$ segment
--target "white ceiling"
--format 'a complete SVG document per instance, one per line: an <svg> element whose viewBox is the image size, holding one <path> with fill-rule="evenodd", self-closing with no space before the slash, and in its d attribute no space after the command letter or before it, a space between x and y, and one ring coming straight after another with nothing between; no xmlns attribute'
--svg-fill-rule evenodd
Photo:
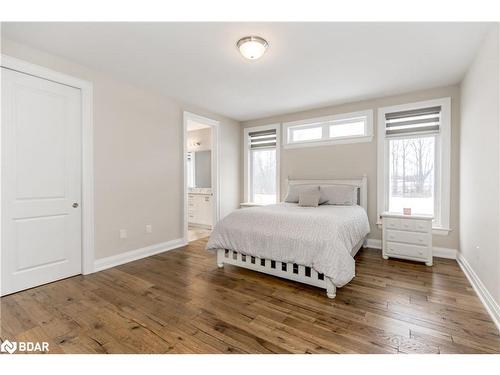
<svg viewBox="0 0 500 375"><path fill-rule="evenodd" d="M208 128L210 128L210 126L201 123L190 119L188 119L187 122L187 130L189 131L193 131Z"/></svg>
<svg viewBox="0 0 500 375"><path fill-rule="evenodd" d="M169 96L240 121L323 106L458 83L463 76L489 26L485 23L3 23L3 34L8 38L66 58L141 86L159 91ZM262 59L255 61L249 61L240 56L235 44L239 38L251 34L262 36L268 40L270 47Z"/></svg>

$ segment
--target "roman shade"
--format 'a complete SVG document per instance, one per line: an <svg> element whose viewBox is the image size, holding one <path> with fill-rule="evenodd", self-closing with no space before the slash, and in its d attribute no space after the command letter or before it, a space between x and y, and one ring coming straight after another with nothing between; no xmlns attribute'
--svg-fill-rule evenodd
<svg viewBox="0 0 500 375"><path fill-rule="evenodd" d="M250 132L248 136L249 137L250 149L272 148L276 148L276 129L271 129L267 130L260 131Z"/></svg>
<svg viewBox="0 0 500 375"><path fill-rule="evenodd" d="M394 136L427 133L438 133L440 129L441 106L435 106L433 107L423 108L412 110L403 111L388 113L385 114L385 132L386 136Z"/></svg>

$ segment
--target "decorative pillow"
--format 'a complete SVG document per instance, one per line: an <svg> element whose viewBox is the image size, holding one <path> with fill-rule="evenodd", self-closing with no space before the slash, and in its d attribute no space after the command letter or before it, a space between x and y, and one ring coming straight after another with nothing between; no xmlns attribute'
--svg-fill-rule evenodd
<svg viewBox="0 0 500 375"><path fill-rule="evenodd" d="M288 185L288 190L287 195L285 199L285 202L292 203L298 203L299 201L299 194L303 192L319 192L319 186L317 185L306 184L302 184L300 185Z"/></svg>
<svg viewBox="0 0 500 375"><path fill-rule="evenodd" d="M357 187L349 185L320 185L321 200L325 201L329 205L357 205Z"/></svg>
<svg viewBox="0 0 500 375"><path fill-rule="evenodd" d="M318 207L320 201L320 197L321 195L319 190L315 191L309 192L300 192L299 195L299 200L298 205L302 207Z"/></svg>

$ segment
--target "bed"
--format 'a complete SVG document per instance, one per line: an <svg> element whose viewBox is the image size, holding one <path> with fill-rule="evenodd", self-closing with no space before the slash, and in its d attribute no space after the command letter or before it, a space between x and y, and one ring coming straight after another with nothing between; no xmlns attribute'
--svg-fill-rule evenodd
<svg viewBox="0 0 500 375"><path fill-rule="evenodd" d="M361 179L339 180L287 180L288 185L349 185L355 187L357 204L348 206L322 205L315 207L301 207L294 203L280 203L273 205L236 210L217 223L207 244L207 250L217 252L217 263L219 267L229 264L326 289L328 298L335 298L337 288L346 284L355 276L355 267L354 256L363 245L370 230L367 215L367 179L365 175Z"/></svg>

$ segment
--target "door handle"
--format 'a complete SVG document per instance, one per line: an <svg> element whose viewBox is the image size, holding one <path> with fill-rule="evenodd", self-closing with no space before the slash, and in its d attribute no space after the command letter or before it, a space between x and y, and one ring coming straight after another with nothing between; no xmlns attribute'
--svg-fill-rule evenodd
<svg viewBox="0 0 500 375"><path fill-rule="evenodd" d="M72 204L73 209L74 208L78 208L79 206L80 205L76 202Z"/></svg>

